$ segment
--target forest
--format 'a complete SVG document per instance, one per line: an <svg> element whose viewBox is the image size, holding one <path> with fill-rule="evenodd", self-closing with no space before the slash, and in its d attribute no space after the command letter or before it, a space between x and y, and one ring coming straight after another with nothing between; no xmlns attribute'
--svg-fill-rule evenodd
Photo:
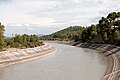
<svg viewBox="0 0 120 80"><path fill-rule="evenodd" d="M84 26L71 26L65 29L61 30L49 35L44 36L40 39L47 40L64 40L62 41L67 40L72 40L76 42L76 41L85 42L90 42L94 37L99 35L102 39L102 43L105 44L119 45L118 46L120 45L120 12L113 12L109 13L106 17L101 17L101 18L98 22L97 24L91 24L91 25L86 27Z"/></svg>
<svg viewBox="0 0 120 80"><path fill-rule="evenodd" d="M6 50L8 48L31 48L43 45L44 43L41 41L40 41L38 36L36 35L29 35L25 34L21 35L17 34L14 36L14 35L10 38L6 38L4 35L4 31L5 31L4 27L5 26L0 23L0 51Z"/></svg>

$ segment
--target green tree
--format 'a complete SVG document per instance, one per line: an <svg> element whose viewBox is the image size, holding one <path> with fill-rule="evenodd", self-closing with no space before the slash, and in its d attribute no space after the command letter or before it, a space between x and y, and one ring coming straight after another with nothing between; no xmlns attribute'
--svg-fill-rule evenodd
<svg viewBox="0 0 120 80"><path fill-rule="evenodd" d="M22 34L23 43L26 43L27 41L27 39L28 35L24 34L23 36ZM28 39L28 41L29 41L29 40Z"/></svg>
<svg viewBox="0 0 120 80"><path fill-rule="evenodd" d="M14 42L17 43L15 42L19 43L23 43L23 37L21 35L16 35L14 38Z"/></svg>
<svg viewBox="0 0 120 80"><path fill-rule="evenodd" d="M3 26L0 22L0 49L1 51L4 47L4 43L5 45L4 40L4 30L5 32L4 28L4 24Z"/></svg>
<svg viewBox="0 0 120 80"><path fill-rule="evenodd" d="M34 42L38 41L38 36L34 35L30 35L30 42Z"/></svg>
<svg viewBox="0 0 120 80"><path fill-rule="evenodd" d="M82 40L84 42L88 42L89 40L89 35L87 29L84 29L82 32L82 36L81 34Z"/></svg>
<svg viewBox="0 0 120 80"><path fill-rule="evenodd" d="M118 30L116 30L115 33L115 43L113 44L117 45L120 45L120 31Z"/></svg>

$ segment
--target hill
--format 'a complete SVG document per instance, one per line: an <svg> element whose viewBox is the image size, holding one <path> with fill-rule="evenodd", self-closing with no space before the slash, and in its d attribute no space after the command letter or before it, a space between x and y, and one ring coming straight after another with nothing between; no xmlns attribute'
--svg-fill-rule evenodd
<svg viewBox="0 0 120 80"><path fill-rule="evenodd" d="M64 29L56 32L49 35L43 36L42 39L53 40L76 40L76 41L81 39L81 37L82 31L86 28L79 26L71 26L69 27Z"/></svg>

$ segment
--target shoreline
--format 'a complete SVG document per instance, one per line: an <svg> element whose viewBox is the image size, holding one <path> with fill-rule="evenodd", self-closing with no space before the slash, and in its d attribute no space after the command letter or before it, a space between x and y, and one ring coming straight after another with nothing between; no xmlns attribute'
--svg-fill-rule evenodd
<svg viewBox="0 0 120 80"><path fill-rule="evenodd" d="M0 55L0 59L3 59L1 60L0 61L0 67L3 67L11 65L25 62L40 58L41 57L42 57L51 53L57 50L57 49L48 45L45 45L37 47L33 48L21 49L13 49L6 51L0 52L1 54Z"/></svg>
<svg viewBox="0 0 120 80"><path fill-rule="evenodd" d="M3 67L11 65L25 62L37 59L43 56L45 56L51 53L52 52L56 51L57 49L48 45L42 45L44 46L35 47L35 48L19 49L13 49L6 51L0 52L0 59L3 58L3 60L0 60L0 67ZM102 80L120 80L120 47L114 46L115 45L104 44L100 44L84 43L79 43L75 45L72 46L87 48L91 49L96 50L105 55L107 59L108 63L108 67L102 78ZM10 54L14 55L12 56L12 58ZM70 45L69 43L68 45ZM6 55L6 59L5 57ZM23 56L20 56L21 55Z"/></svg>
<svg viewBox="0 0 120 80"><path fill-rule="evenodd" d="M102 78L102 80L120 80L120 47L108 44L98 44L88 43L74 42L70 41L72 42L68 42L60 41L61 42L55 41L57 43L69 45L79 47L87 48L95 50L101 53L102 54L104 54L106 56L108 64L108 67Z"/></svg>
<svg viewBox="0 0 120 80"><path fill-rule="evenodd" d="M108 63L108 67L102 79L103 80L119 80L120 79L119 75L120 77L120 65L119 67L120 63L120 53L119 55L120 51L119 53L120 47L114 46L115 45L103 44L99 44L85 43L80 43L76 45L73 45L79 47L87 48L99 51L99 52L104 54L106 56Z"/></svg>

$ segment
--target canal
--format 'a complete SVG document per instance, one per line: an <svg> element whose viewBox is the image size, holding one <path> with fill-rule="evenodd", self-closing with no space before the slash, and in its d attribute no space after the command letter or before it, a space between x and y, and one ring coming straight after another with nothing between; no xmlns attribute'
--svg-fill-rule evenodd
<svg viewBox="0 0 120 80"><path fill-rule="evenodd" d="M57 51L55 52L53 52L47 55L35 60L19 64L13 65L7 66L9 67L0 68L0 80L101 80L101 79L105 72L107 68L107 61L105 57L102 53L98 53L98 52L93 50L82 48L80 48L72 46L62 44L54 43L48 43L51 45L57 48Z"/></svg>

